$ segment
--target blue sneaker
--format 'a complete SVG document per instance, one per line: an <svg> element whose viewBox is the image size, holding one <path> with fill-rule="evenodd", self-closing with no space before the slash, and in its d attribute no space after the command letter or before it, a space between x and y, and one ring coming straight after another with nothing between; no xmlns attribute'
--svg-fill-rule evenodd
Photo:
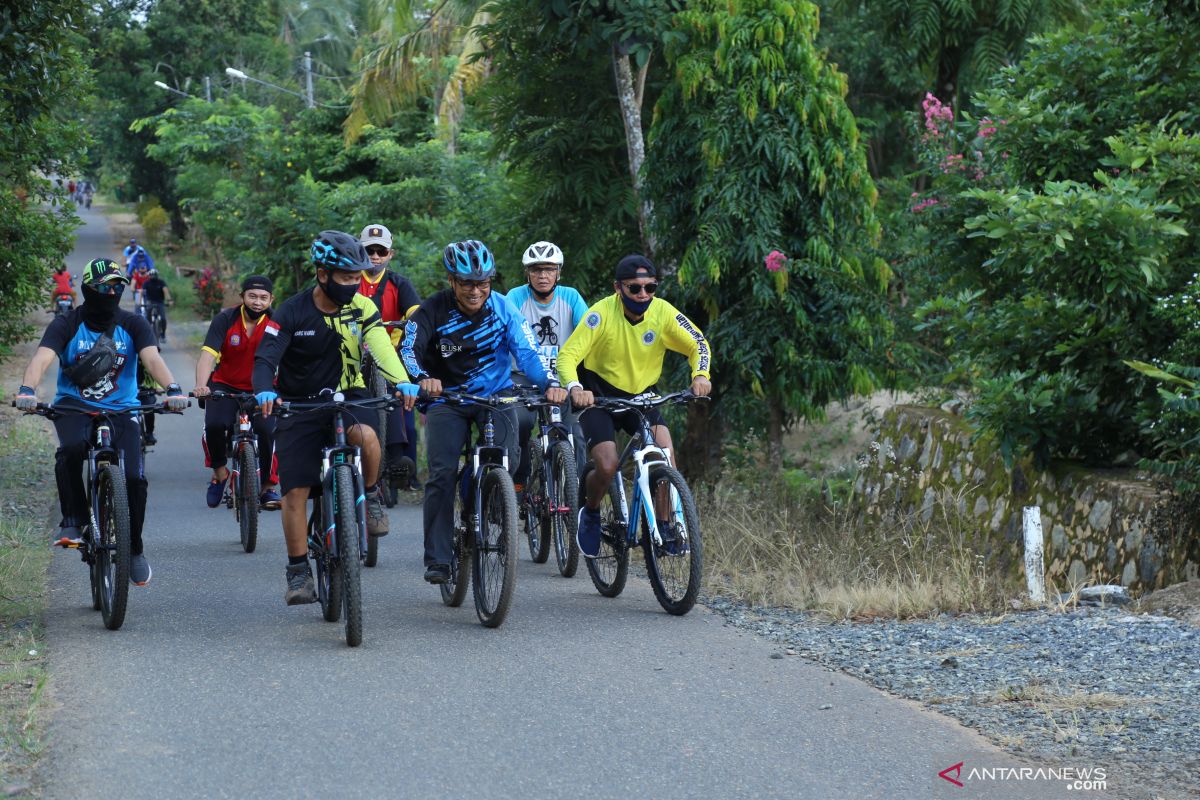
<svg viewBox="0 0 1200 800"><path fill-rule="evenodd" d="M207 488L206 501L209 508L216 508L222 501L226 482L213 478Z"/></svg>
<svg viewBox="0 0 1200 800"><path fill-rule="evenodd" d="M582 507L579 513L577 523L577 544L585 557L594 558L599 555L601 542L601 517L599 511Z"/></svg>
<svg viewBox="0 0 1200 800"><path fill-rule="evenodd" d="M278 491L271 489L263 492L260 496L260 504L263 509L268 510L278 510L281 506L281 497Z"/></svg>
<svg viewBox="0 0 1200 800"><path fill-rule="evenodd" d="M672 520L660 520L656 522L662 542L661 549L664 553L674 556L679 555L684 551L684 544L679 535L675 522Z"/></svg>
<svg viewBox="0 0 1200 800"><path fill-rule="evenodd" d="M132 584L139 587L148 585L151 579L152 573L151 568L143 554L132 554L130 562L130 580Z"/></svg>

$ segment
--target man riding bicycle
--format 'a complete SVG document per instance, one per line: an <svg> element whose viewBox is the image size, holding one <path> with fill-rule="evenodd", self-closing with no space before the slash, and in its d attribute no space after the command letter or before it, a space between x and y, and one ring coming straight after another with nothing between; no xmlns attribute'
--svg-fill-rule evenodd
<svg viewBox="0 0 1200 800"><path fill-rule="evenodd" d="M565 343L575 328L581 324L587 311L587 305L577 290L558 285L564 259L562 251L553 243L540 241L529 246L521 258L528 282L508 293L507 300L513 304L531 327L539 355L548 374L557 379L556 364L560 345ZM527 446L536 416L535 411L521 406L517 411L521 457L514 479L519 489L528 481L531 469L530 450ZM576 458L581 465L585 458L582 433L573 414L564 416L575 436Z"/></svg>
<svg viewBox="0 0 1200 800"><path fill-rule="evenodd" d="M133 272L142 267L149 270L154 268L154 262L146 250L138 243L136 239L130 239L130 245L125 248L123 252L125 260L126 272L126 277L132 277Z"/></svg>
<svg viewBox="0 0 1200 800"><path fill-rule="evenodd" d="M53 420L61 444L56 453L55 473L61 506L60 542L79 540L90 517L82 476L83 462L88 446L91 423L85 412L101 411L118 412L138 407L138 360L158 383L167 387L167 406L175 412L185 409L188 401L158 351L155 338L146 320L119 308L120 297L128 281L117 264L109 259L95 259L86 266L82 280L84 302L69 314L52 320L27 368L16 398L18 408L31 412L37 405L36 390L48 368L57 358L60 362L54 407L60 410L84 411ZM142 536L148 484L144 476L139 425L134 415L115 413L111 418L114 445L122 454L128 493L131 541L131 582L142 587L150 581L152 571L145 557Z"/></svg>
<svg viewBox="0 0 1200 800"><path fill-rule="evenodd" d="M75 304L75 296L74 279L67 269L66 264L59 264L51 277L53 285L51 301L51 311L55 311L60 298L68 298L73 308Z"/></svg>
<svg viewBox="0 0 1200 800"><path fill-rule="evenodd" d="M448 273L449 288L427 298L406 323L401 353L407 370L423 391L436 398L444 389L491 396L512 386L510 365L514 357L521 370L543 390L550 401L561 403L567 395L547 374L536 352L530 327L505 299L491 293L491 281L496 273L493 255L481 241L471 240L449 244L443 252L443 263ZM453 501L460 454L469 440L472 421L481 426L486 408L433 402L426 410L426 436L429 473L424 496L425 580L436 585L448 582L453 551ZM497 446L508 449L510 470L515 469L519 457L515 418L509 410L495 412Z"/></svg>
<svg viewBox="0 0 1200 800"><path fill-rule="evenodd" d="M270 416L276 400L311 399L325 391L343 392L348 400L368 398L361 372L362 344L368 345L382 374L405 394L408 407L413 405L418 388L411 384L372 302L358 293L362 270L369 264L365 249L355 236L339 231L322 231L311 246L311 259L316 269L316 285L289 298L265 324L264 336L256 351L252 382L264 416ZM306 508L311 488L320 485L321 452L331 438L332 413L311 413L280 419L276 433L284 531L289 559L285 600L289 605L315 602L317 598L308 559ZM348 442L361 448L368 531L374 537L388 534L388 520L382 508L377 489L380 449L376 431L377 413L372 409L351 408L342 412L351 425L345 434Z"/></svg>
<svg viewBox="0 0 1200 800"><path fill-rule="evenodd" d="M167 338L166 334L167 322L166 308L168 304L173 304L169 288L156 269L151 268L148 272L148 276L143 285L144 300L146 307L146 319L154 318L152 312L156 312L161 320L161 341L165 342Z"/></svg>
<svg viewBox="0 0 1200 800"><path fill-rule="evenodd" d="M399 346L404 322L422 300L410 281L398 272L388 268L394 254L391 232L382 224L371 224L364 228L359 237L367 253L370 262L361 279L359 293L373 301L389 334L393 346ZM400 481L400 488L409 489L415 479L416 443L415 413L410 409L397 408L388 414L387 441L382 443L387 453L387 462L393 474L385 477Z"/></svg>
<svg viewBox="0 0 1200 800"><path fill-rule="evenodd" d="M598 556L601 542L600 504L616 471L619 457L614 441L617 426L631 435L637 431L636 414L593 407L596 396L630 398L653 390L661 375L666 350L687 355L692 372L691 391L699 397L710 394L710 346L698 328L671 304L654 295L658 287L656 266L642 255L629 255L620 260L615 271L614 294L592 306L579 326L558 354L558 369L569 390L574 408L581 409L579 420L595 467L586 481L586 502L580 513L576 536L582 553L588 557ZM668 450L673 446L670 433L656 408L646 410L657 445Z"/></svg>
<svg viewBox="0 0 1200 800"><path fill-rule="evenodd" d="M242 282L241 305L222 310L211 322L196 366L194 397L207 398L214 390L229 393L253 393L252 375L256 350L263 338L270 316L270 307L273 300L273 283L267 276L251 275ZM209 509L220 505L229 476L227 452L238 414L238 402L231 398L205 400L205 441L213 475L205 495ZM264 509L280 509L281 498L271 477L276 421L256 413L250 420L258 442L259 472L263 486L259 502Z"/></svg>

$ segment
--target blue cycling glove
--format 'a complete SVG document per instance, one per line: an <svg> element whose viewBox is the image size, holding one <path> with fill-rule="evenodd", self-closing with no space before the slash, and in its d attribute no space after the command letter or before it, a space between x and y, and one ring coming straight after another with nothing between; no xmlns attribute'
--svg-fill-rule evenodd
<svg viewBox="0 0 1200 800"><path fill-rule="evenodd" d="M267 403L278 399L279 395L275 392L269 390L260 392L255 395L255 398L259 405L263 405Z"/></svg>
<svg viewBox="0 0 1200 800"><path fill-rule="evenodd" d="M419 396L420 388L417 384L411 383L401 383L396 385L397 391L406 396L415 397Z"/></svg>

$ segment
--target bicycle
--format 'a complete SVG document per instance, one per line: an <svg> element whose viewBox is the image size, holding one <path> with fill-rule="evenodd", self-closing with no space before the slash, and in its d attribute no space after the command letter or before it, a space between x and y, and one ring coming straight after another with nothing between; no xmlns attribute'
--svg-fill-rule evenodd
<svg viewBox="0 0 1200 800"><path fill-rule="evenodd" d="M230 475L224 497L226 507L233 510L239 526L240 540L246 554L253 553L256 549L261 488L257 437L252 428L251 418L256 411L258 404L254 394L212 390L205 399L219 400L228 399L236 401L238 405L237 424L233 430L227 451L231 454Z"/></svg>
<svg viewBox="0 0 1200 800"><path fill-rule="evenodd" d="M146 316L157 339L160 343L165 335L166 323L165 315L158 305L153 303L145 303L143 300L143 312Z"/></svg>
<svg viewBox="0 0 1200 800"><path fill-rule="evenodd" d="M526 487L519 500L519 514L524 523L530 555L535 564L548 561L550 545L552 540L560 573L564 577L573 577L577 571L579 552L576 536L578 510L578 479L573 436L567 423L563 421L561 407L540 397L523 396L520 402L538 414L539 435L523 445L530 447L530 473Z"/></svg>
<svg viewBox="0 0 1200 800"><path fill-rule="evenodd" d="M316 566L316 584L319 601L325 621L336 622L344 615L346 642L351 648L361 644L363 632L361 581L361 570L368 542L365 512L365 485L362 477L360 448L347 442L343 412L349 407L378 408L395 405L395 399L374 397L361 400L346 400L344 393L325 393L329 399L316 402L280 401L277 414L282 418L298 413L333 410L334 445L322 449L321 495L311 497L311 511L308 523L309 554Z"/></svg>
<svg viewBox="0 0 1200 800"><path fill-rule="evenodd" d="M86 472L84 484L90 518L79 541L60 539L55 545L80 551L82 561L89 566L90 587L93 610L101 611L105 628L116 631L122 626L126 613L130 579L131 539L129 503L122 455L114 445L110 417L119 414L134 413L175 413L158 404L137 406L121 411L91 411L63 409L39 403L29 412L52 420L66 416L82 414L92 417L91 435L84 461Z"/></svg>
<svg viewBox="0 0 1200 800"><path fill-rule="evenodd" d="M508 452L495 443L494 409L518 401L514 396L479 396L461 392L443 391L440 397L448 402L461 405L476 404L486 407L486 416L480 439L472 449L469 442L464 447L463 464L457 476L454 506L454 556L451 561L449 581L440 585L442 600L448 606L457 607L462 604L469 586L473 585L477 616L484 626L494 628L502 624L510 608L516 580L517 525L518 513L514 486L508 470ZM469 559L472 571L466 570Z"/></svg>
<svg viewBox="0 0 1200 800"><path fill-rule="evenodd" d="M702 546L699 522L694 499L683 477L671 463L670 454L656 445L645 412L650 408L697 399L689 390L658 397L651 396L627 399L596 397L595 407L630 411L639 415L640 430L629 440L618 461L618 469L601 504L601 542L599 555L586 559L589 574L598 592L605 597L617 597L626 586L630 551L640 544L643 549L648 577L658 602L670 615L685 615L695 604L702 573ZM633 493L631 506L627 505L623 469L631 460L633 467ZM579 480L579 505L584 505L588 477L595 465L589 460ZM656 501L666 504L669 519L657 520ZM636 516L630 525L630 507L636 510Z"/></svg>
<svg viewBox="0 0 1200 800"><path fill-rule="evenodd" d="M382 500L387 508L394 508L398 501L398 487L389 476L389 468L386 442L390 420L387 412L381 410L378 421L378 430L381 452L380 458L379 485ZM391 397L392 393L389 389L387 380L379 370L373 358L368 351L364 357L362 371L367 390L375 397ZM375 566L375 558L369 557L367 566Z"/></svg>

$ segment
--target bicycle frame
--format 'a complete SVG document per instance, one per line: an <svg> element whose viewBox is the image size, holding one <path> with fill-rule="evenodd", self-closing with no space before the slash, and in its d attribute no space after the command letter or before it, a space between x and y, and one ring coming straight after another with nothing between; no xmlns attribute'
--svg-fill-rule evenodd
<svg viewBox="0 0 1200 800"><path fill-rule="evenodd" d="M90 519L89 531L84 541L88 544L81 557L90 565L95 559L94 553L100 547L99 518L99 500L96 490L97 475L101 467L115 463L123 474L124 470L123 454L113 446L111 422L105 414L95 414L92 423L93 442L89 447L86 462L87 471L85 484L87 488Z"/></svg>
<svg viewBox="0 0 1200 800"><path fill-rule="evenodd" d="M260 472L257 467L257 438L253 432L249 411L239 404L237 427L231 439L231 444L229 451L232 457L230 471L233 476L233 486L237 487L235 495L240 492L241 482L241 448L250 446L256 468L256 473Z"/></svg>
<svg viewBox="0 0 1200 800"><path fill-rule="evenodd" d="M483 442L475 444L470 457L470 467L472 479L470 512L472 530L476 546L482 546L483 542L482 520L479 513L482 503L482 489L483 479L487 471L498 468L508 470L509 460L507 450L495 444L494 408L487 406L487 414L483 434ZM468 470L468 465L464 464L463 471Z"/></svg>

